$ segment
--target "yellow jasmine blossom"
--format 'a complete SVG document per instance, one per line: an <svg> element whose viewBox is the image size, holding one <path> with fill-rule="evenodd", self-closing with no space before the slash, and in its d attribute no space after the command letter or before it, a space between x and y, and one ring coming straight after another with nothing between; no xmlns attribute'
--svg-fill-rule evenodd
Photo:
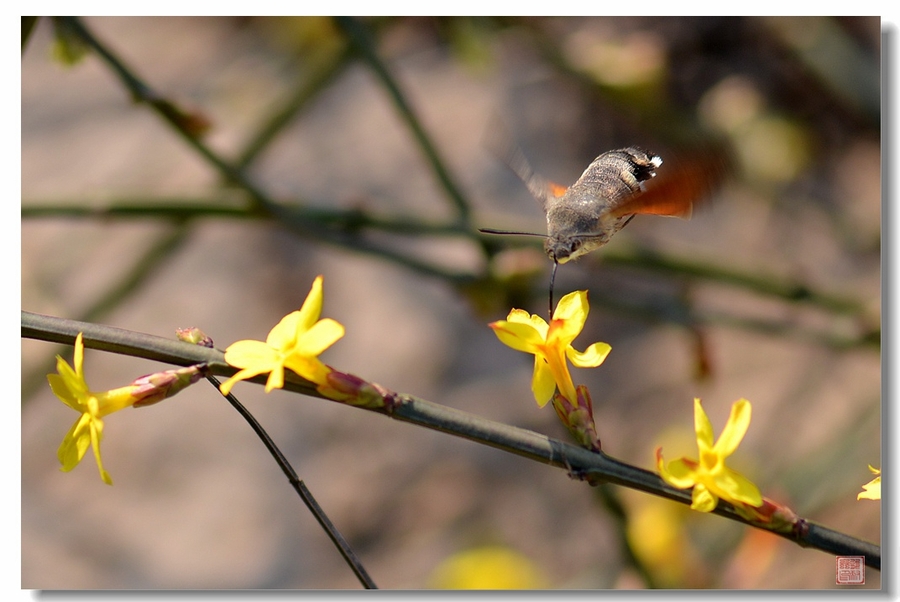
<svg viewBox="0 0 900 602"><path fill-rule="evenodd" d="M600 342L592 344L583 352L576 351L571 345L585 324L589 309L586 291L575 291L560 299L549 325L543 318L520 309L513 309L506 319L489 324L502 343L514 349L535 355L532 390L538 405L543 408L550 400L557 386L564 397L573 402L577 399L576 389L570 374L566 358L574 365L582 368L599 366L610 352L610 345Z"/></svg>
<svg viewBox="0 0 900 602"><path fill-rule="evenodd" d="M128 386L104 392L91 392L85 381L83 369L84 346L81 332L76 338L74 350L74 370L62 357L57 356L57 374L48 374L48 380L55 395L62 401L81 415L65 437L57 452L62 471L67 472L71 470L81 461L89 447L93 447L94 453L101 477L106 484L112 485L112 479L103 467L100 450L100 443L103 433L103 417L114 412L133 405L136 401L140 401L141 397L133 395L134 387Z"/></svg>
<svg viewBox="0 0 900 602"><path fill-rule="evenodd" d="M435 589L534 589L547 587L547 581L539 566L525 556L507 547L492 545L466 550L455 554L440 564L433 573L430 579L430 586Z"/></svg>
<svg viewBox="0 0 900 602"><path fill-rule="evenodd" d="M327 385L326 377L331 370L316 357L344 335L344 326L332 319L319 320L322 307L322 276L318 276L300 310L288 314L270 331L265 342L250 340L239 341L226 348L225 359L227 363L241 370L220 386L221 393L227 395L235 383L265 373L269 373L265 391L283 387L285 367L304 378L320 385Z"/></svg>
<svg viewBox="0 0 900 602"><path fill-rule="evenodd" d="M714 444L712 426L699 400L695 398L695 428L699 452L699 462L685 458L672 461L665 467L660 448L656 452L658 468L662 478L672 486L681 489L693 487L691 508L703 512L714 511L720 497L728 502L758 507L764 503L759 489L750 480L725 465L725 459L735 451L749 427L751 416L751 406L749 401L741 399L734 403L727 423L719 439Z"/></svg>
<svg viewBox="0 0 900 602"><path fill-rule="evenodd" d="M864 491L858 494L857 498L858 500L862 499L881 500L881 470L873 467L869 464L869 470L877 477L863 486Z"/></svg>

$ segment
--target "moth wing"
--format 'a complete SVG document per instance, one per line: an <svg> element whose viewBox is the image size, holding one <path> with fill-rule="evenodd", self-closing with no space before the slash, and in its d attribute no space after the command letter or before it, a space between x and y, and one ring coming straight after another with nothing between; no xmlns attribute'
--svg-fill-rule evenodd
<svg viewBox="0 0 900 602"><path fill-rule="evenodd" d="M707 201L722 182L731 165L727 154L710 150L695 154L689 158L668 160L660 167L658 175L642 184L642 191L623 201L610 213L614 218L632 214L645 214L687 218L691 216L694 206Z"/></svg>
<svg viewBox="0 0 900 602"><path fill-rule="evenodd" d="M485 144L490 151L501 160L520 178L534 198L539 201L543 210L547 211L549 203L565 194L567 187L547 180L536 174L519 146L514 142L509 133L497 122L490 130L485 139Z"/></svg>

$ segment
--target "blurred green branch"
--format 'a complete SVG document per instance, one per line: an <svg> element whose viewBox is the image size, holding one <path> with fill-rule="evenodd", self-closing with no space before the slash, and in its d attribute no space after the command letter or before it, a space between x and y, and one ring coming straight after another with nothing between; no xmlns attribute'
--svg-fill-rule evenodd
<svg viewBox="0 0 900 602"><path fill-rule="evenodd" d="M239 155L235 163L236 170L246 170L281 132L317 94L340 75L351 62L352 54L347 47L315 63L311 73L264 123Z"/></svg>
<svg viewBox="0 0 900 602"><path fill-rule="evenodd" d="M845 314L859 314L863 312L863 306L857 300L817 291L805 283L785 280L769 274L754 274L704 262L678 257L645 248L632 247L623 251L621 245L614 249L609 249L604 252L603 263L609 265L624 266L657 272L690 277L744 289L759 294L778 298L790 302L808 303L836 313Z"/></svg>
<svg viewBox="0 0 900 602"><path fill-rule="evenodd" d="M357 19L350 17L336 17L335 21L346 34L354 48L366 62L385 88L403 120L405 121L439 181L453 203L458 213L460 224L468 226L470 215L469 205L459 187L454 181L434 145L387 66L379 57L373 41L366 27Z"/></svg>
<svg viewBox="0 0 900 602"><path fill-rule="evenodd" d="M192 121L171 102L161 97L139 79L134 73L94 36L87 29L79 19L74 17L57 17L57 22L70 35L78 38L97 53L115 72L137 102L148 104L187 141L189 145L197 151L230 181L234 182L248 193L254 203L252 209L269 215L288 229L314 239L355 249L388 259L429 275L443 277L451 281L461 282L469 279L463 275L456 274L418 260L398 251L348 235L339 229L322 228L322 223L306 223L304 215L298 215L296 207L285 207L275 202L261 189L255 185L243 171L231 165L202 142L191 125Z"/></svg>
<svg viewBox="0 0 900 602"><path fill-rule="evenodd" d="M37 24L39 17L35 16L21 16L21 49L23 53L30 37L34 30L35 25Z"/></svg>
<svg viewBox="0 0 900 602"><path fill-rule="evenodd" d="M64 17L56 22L95 50L119 76L136 100L148 103L227 179L245 190L254 202L244 209L188 199L169 199L162 201L134 199L98 208L63 206L23 207L22 218L62 215L73 217L155 217L179 221L203 217L268 218L305 237L371 254L460 286L492 280L493 276L451 271L359 235L368 230L411 236L460 236L478 243L488 256L492 255L490 240L468 226L469 208L402 92L378 54L365 25L352 18L338 18L336 22L347 35L353 49L365 60L387 90L443 186L457 206L461 220L445 224L424 222L403 217L380 217L360 209L314 208L300 201L277 203L247 178L243 170L310 99L347 66L351 51L348 46L336 52L331 60L324 60L250 142L236 165L232 165L206 146L174 104L158 96L88 31L77 17ZM803 303L841 314L864 315L862 305L857 301L823 293L800 282L747 273L639 249L616 249L603 252L606 264L719 283L795 303ZM880 345L880 329L866 326L858 337L799 329L788 323L690 311L687 306L635 306L600 297L601 305L648 319L664 319L688 325L715 323L772 334L787 334L841 348ZM528 26L553 64L595 86L598 85L567 64L557 45L533 27Z"/></svg>
<svg viewBox="0 0 900 602"><path fill-rule="evenodd" d="M161 234L156 240L131 267L129 272L122 277L115 285L81 313L79 319L89 323L98 320L108 312L116 307L164 264L166 260L179 250L188 239L190 228L188 223L178 223L171 231ZM50 354L47 359L38 363L37 367L22 375L21 388L21 401L23 406L41 386L46 386L46 374L53 371L56 359Z"/></svg>
<svg viewBox="0 0 900 602"><path fill-rule="evenodd" d="M371 243L357 234L365 230L381 231L397 235L420 237L447 236L482 242L492 240L487 236L456 224L428 222L399 216L382 217L360 209L337 209L290 204L280 205L270 211L248 208L232 207L198 198L176 198L156 199L139 197L121 200L99 207L66 203L22 206L22 218L36 219L62 216L83 219L134 219L151 218L179 221L201 218L268 219L280 217L280 223L306 237L377 255L426 275L439 278L457 286L476 282L482 275L444 269L411 256L407 253ZM866 324L863 304L857 300L820 291L800 281L783 279L769 274L751 273L642 248L616 246L603 250L603 266L649 271L666 278L683 278L737 288L752 293L779 299L788 303L810 306L837 314L859 318L858 334L844 334L799 327L786 320L757 319L727 314L692 310L689 304L682 302L642 304L633 302L625 303L592 286L590 296L597 306L651 321L661 320L691 326L707 324L720 325L778 336L786 336L842 349L863 347L880 348L881 330L877 325Z"/></svg>
<svg viewBox="0 0 900 602"><path fill-rule="evenodd" d="M492 421L452 408L429 402L411 395L393 393L391 405L376 409L365 408L392 418L450 434L493 447L536 461L567 470L570 476L586 480L591 484L613 483L685 504L691 504L691 492L670 487L656 474L621 462L610 456L565 443L531 431ZM207 362L212 375L231 376L237 371L225 363L223 353L218 350L116 328L41 315L22 311L22 337L73 345L77 333L83 332L85 347L184 366ZM881 560L880 546L841 533L799 517L791 533L766 529L803 547L811 547L834 555L865 555L866 565L880 570ZM314 385L287 372L284 389L321 398ZM715 514L758 528L764 527L745 519L728 503L720 501ZM251 380L262 385L266 376L262 375Z"/></svg>

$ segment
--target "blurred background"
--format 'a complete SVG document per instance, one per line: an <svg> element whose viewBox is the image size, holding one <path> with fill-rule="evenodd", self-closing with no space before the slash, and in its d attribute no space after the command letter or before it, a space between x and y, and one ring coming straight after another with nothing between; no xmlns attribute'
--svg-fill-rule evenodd
<svg viewBox="0 0 900 602"><path fill-rule="evenodd" d="M543 176L570 185L602 151L637 144L668 158L697 144L727 145L735 170L710 203L688 221L639 215L603 249L559 268L556 295L587 288L592 310L576 348L603 340L613 347L604 365L572 374L590 388L604 451L624 461L653 470L656 446L670 459L695 454L692 399L700 396L718 435L738 397L753 402L752 424L732 463L771 497L813 521L880 544L881 503L855 499L881 461L880 280L881 262L880 19L872 18L461 18L328 19L324 18L85 18L85 28L176 113L177 121L247 180L230 180L146 104L135 103L117 73L94 52L70 65L81 49L70 30L59 43L50 19L39 19L22 55L22 309L170 337L178 327L199 326L222 348L239 339L263 339L274 324L302 303L316 274L324 275L324 315L345 324L346 336L323 355L325 362L401 392L569 441L551 407L537 408L530 391L532 358L501 345L486 324L519 307L544 316L550 264L538 238L480 237L477 227L546 232L545 217L524 186L485 146L486 132L501 122ZM593 489L555 469L468 441L330 402L239 383L234 392L264 425L383 589L461 586L460 560L491 549L504 585L555 588L834 588L834 557L647 495L617 488L627 519L611 516ZM106 419L103 459L116 485L104 486L90 455L71 474L60 473L55 451L77 416L54 397L46 381L58 352L71 361L71 348L22 340L22 587L39 589L224 588L356 588L360 586L250 429L212 387L202 383L150 409L122 411ZM87 350L86 379L94 390L115 388L165 365ZM868 570L865 588L880 588L880 573ZM284 210L272 214L247 185Z"/></svg>

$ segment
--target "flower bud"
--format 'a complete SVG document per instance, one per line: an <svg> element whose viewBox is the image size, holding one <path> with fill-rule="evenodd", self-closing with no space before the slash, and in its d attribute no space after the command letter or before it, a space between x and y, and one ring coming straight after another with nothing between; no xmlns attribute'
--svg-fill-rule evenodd
<svg viewBox="0 0 900 602"><path fill-rule="evenodd" d="M214 344L211 338L198 328L194 327L188 328L176 329L176 337L181 341L209 348L213 348Z"/></svg>
<svg viewBox="0 0 900 602"><path fill-rule="evenodd" d="M592 412L592 401L586 385L578 385L576 389L576 400L574 404L560 392L553 397L553 406L560 419L579 444L588 449L595 451L601 451L601 444L597 434Z"/></svg>
<svg viewBox="0 0 900 602"><path fill-rule="evenodd" d="M208 371L208 366L204 363L178 369L155 373L143 376L135 380L131 385L131 395L136 398L133 407L142 407L154 404L174 395L204 377Z"/></svg>

